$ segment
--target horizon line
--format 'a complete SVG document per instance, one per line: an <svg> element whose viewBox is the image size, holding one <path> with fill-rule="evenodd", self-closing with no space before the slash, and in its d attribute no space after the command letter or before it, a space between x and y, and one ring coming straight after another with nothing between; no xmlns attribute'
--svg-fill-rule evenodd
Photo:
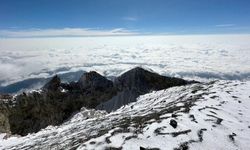
<svg viewBox="0 0 250 150"><path fill-rule="evenodd" d="M0 29L0 38L46 38L73 37L113 37L118 36L116 37L127 36L164 36L185 35L249 35L250 33L246 32L245 33L241 32L209 32L188 32L184 33L180 31L181 32L138 32L141 30L131 30L124 28L103 29L91 28L50 28L44 29L33 28L29 29L20 29L22 30L14 29Z"/></svg>

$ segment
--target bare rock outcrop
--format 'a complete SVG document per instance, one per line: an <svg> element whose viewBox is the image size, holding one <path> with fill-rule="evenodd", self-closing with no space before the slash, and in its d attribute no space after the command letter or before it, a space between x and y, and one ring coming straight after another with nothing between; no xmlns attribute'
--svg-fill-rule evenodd
<svg viewBox="0 0 250 150"><path fill-rule="evenodd" d="M174 86L179 86L194 83L182 79L167 77L148 71L142 68L137 67L127 72L116 78L114 82L110 81L105 77L93 71L85 73L82 75L78 82L62 83L59 77L55 76L40 90L21 94L14 97L8 96L6 97L0 96L0 132L3 132L22 135L26 135L29 133L36 132L43 128L47 127L49 125L58 125L62 123L83 107L101 109L105 110L109 112L117 109L123 105L136 101L136 99L139 95L147 93L153 90L159 90L168 88Z"/></svg>

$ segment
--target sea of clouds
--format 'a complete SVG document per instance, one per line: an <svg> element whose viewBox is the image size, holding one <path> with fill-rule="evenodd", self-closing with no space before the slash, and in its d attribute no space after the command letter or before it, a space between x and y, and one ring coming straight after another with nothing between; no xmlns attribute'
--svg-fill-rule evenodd
<svg viewBox="0 0 250 150"><path fill-rule="evenodd" d="M80 70L88 71L95 70L104 75L109 76L116 76L128 69L137 66L141 66L149 68L163 75L182 77L188 79L198 79L202 80L211 79L247 80L250 76L250 35L173 35L169 36L121 36L99 37L83 37L25 38L0 38L0 85L5 85L30 78L43 77L47 77L57 73L70 72Z"/></svg>

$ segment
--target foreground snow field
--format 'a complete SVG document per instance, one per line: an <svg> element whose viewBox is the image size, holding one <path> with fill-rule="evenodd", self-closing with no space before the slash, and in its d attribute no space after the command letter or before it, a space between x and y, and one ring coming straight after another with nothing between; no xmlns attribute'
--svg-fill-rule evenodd
<svg viewBox="0 0 250 150"><path fill-rule="evenodd" d="M103 111L88 110L84 108L69 120L59 126L50 126L37 133L27 135L23 137L11 136L0 134L0 149L96 149L123 149L127 150L143 148L166 149L233 149L250 149L249 141L250 141L250 81L216 81L205 84L195 84L187 86L176 87L165 90L158 91L154 91L148 94L140 96L137 101L121 108L116 111L109 114ZM169 123L172 119L176 120L178 124L174 129Z"/></svg>

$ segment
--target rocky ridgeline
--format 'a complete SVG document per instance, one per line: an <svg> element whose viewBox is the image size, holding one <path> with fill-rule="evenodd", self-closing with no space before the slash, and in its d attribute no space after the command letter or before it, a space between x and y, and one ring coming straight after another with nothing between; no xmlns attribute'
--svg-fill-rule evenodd
<svg viewBox="0 0 250 150"><path fill-rule="evenodd" d="M62 83L59 77L55 76L39 91L35 91L18 95L14 97L6 95L1 95L0 100L0 132L23 135L27 135L29 133L36 132L43 128L47 127L49 125L59 125L69 118L83 107L101 109L109 112L117 109L123 105L136 101L136 98L140 95L147 93L151 91L164 89L175 86L180 86L196 82L194 81L187 81L182 79L162 76L138 67L127 72L116 78L113 82L93 71L86 73L84 73L78 82Z"/></svg>

